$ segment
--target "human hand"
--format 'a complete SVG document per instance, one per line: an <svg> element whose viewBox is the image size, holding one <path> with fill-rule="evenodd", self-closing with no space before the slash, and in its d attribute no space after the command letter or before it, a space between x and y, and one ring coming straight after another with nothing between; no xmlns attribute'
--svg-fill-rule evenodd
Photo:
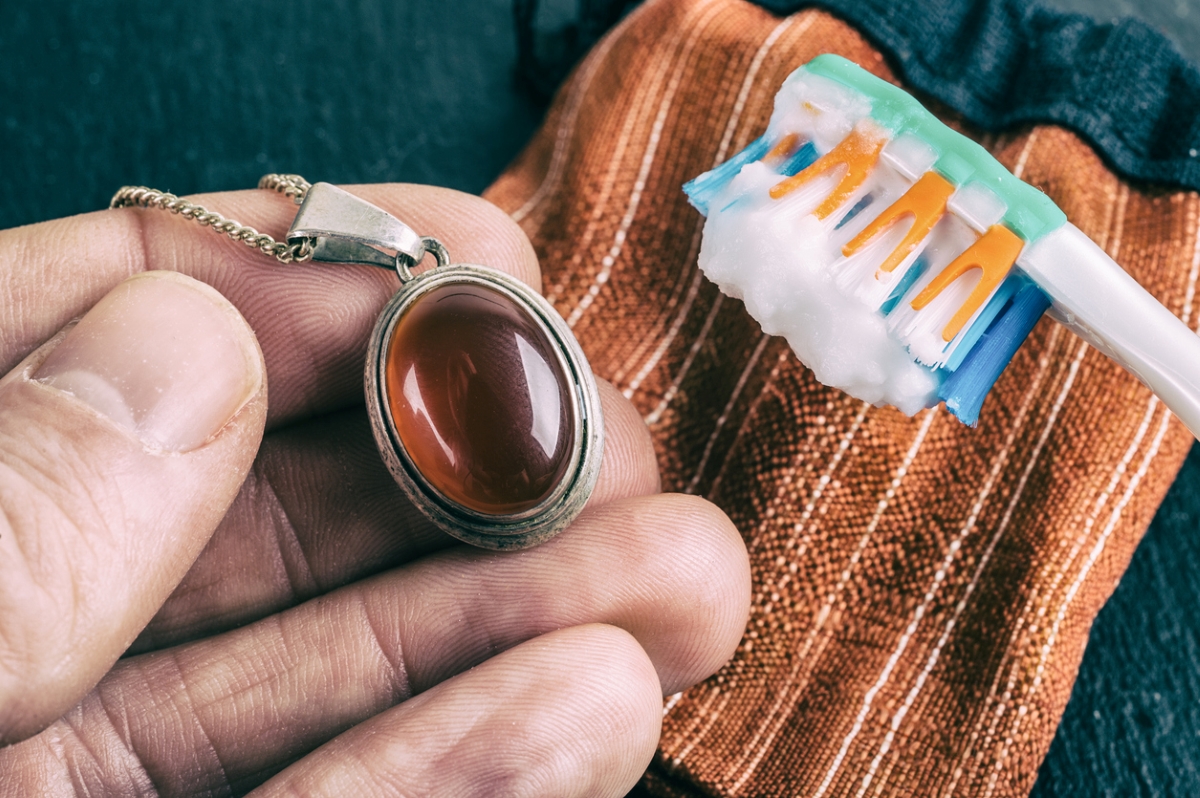
<svg viewBox="0 0 1200 798"><path fill-rule="evenodd" d="M741 539L723 514L698 498L660 495L654 453L640 416L614 389L601 384L607 436L601 478L583 514L560 536L529 552L495 553L457 544L411 508L379 459L362 405L361 369L373 318L395 289L394 276L375 268L278 263L187 222L156 211L107 211L0 233L0 374L0 554L0 743L18 743L0 751L0 795L140 793L241 793L333 795L422 794L619 795L632 786L654 753L663 696L707 677L733 653L750 604L748 565ZM490 264L537 285L540 276L532 249L516 225L483 200L437 188L378 186L353 191L448 245L458 261ZM205 197L200 202L278 237L296 211L284 198L258 191ZM58 332L95 304L73 332Z"/></svg>

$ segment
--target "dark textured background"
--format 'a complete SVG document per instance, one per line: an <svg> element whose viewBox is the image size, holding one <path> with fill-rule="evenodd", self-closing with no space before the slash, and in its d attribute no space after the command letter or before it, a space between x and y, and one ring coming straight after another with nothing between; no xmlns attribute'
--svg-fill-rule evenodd
<svg viewBox="0 0 1200 798"><path fill-rule="evenodd" d="M516 54L509 0L361 0L293 0L287 4L253 0L222 4L166 4L136 0L12 5L12 0L0 0L0 54L0 228L101 208L118 186L135 182L181 193L250 187L264 171L290 171L333 182L416 181L480 192L533 133L542 111L541 103L517 87L512 72ZM1082 673L1033 795L1200 796L1200 449L1194 449L1125 577L1093 628ZM1193 60L1200 60L1200 2L1184 0L1051 0L1053 6L1106 20L1129 13L1161 29ZM540 19L550 29L570 19L573 0L555 0Z"/></svg>
<svg viewBox="0 0 1200 798"><path fill-rule="evenodd" d="M487 186L535 130L541 106L515 90L512 77L515 48L509 0L470 0L454 3L431 0L313 0L170 4L146 0L23 3L0 0L0 54L0 186L0 228L103 207L119 184L144 184L178 193L251 187L264 172L289 171L333 182L409 181L435 183L475 192Z"/></svg>

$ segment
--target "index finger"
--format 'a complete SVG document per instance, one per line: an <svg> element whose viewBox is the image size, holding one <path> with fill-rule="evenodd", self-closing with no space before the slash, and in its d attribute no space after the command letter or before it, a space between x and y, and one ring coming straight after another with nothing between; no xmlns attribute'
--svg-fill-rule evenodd
<svg viewBox="0 0 1200 798"><path fill-rule="evenodd" d="M363 358L376 315L399 286L396 275L376 267L314 263L284 264L191 221L159 210L123 209L103 211L4 231L0 231L0 296L6 299L0 322L0 374L6 371L132 273L154 269L175 270L210 284L231 301L255 330L266 361L270 397L269 426L357 402L361 398ZM492 266L540 289L540 273L532 246L517 224L485 199L448 189L408 184L349 186L348 191L390 212L422 235L436 237L446 245L455 261ZM288 199L271 191L255 190L196 196L191 199L206 208L282 240L298 208Z"/></svg>

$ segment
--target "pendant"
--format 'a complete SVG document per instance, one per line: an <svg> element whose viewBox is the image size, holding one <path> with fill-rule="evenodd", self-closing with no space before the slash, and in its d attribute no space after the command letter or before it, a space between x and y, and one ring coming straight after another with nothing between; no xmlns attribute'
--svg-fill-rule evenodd
<svg viewBox="0 0 1200 798"><path fill-rule="evenodd" d="M603 449L603 424L597 387L586 358L566 323L540 294L509 275L487 266L451 263L448 251L438 240L421 236L385 211L325 182L311 186L288 234L289 242L308 240L313 246L313 260L334 263L361 263L396 270L402 286L383 309L371 334L365 368L366 404L374 436L386 466L413 503L440 528L466 542L490 549L515 549L537 545L565 528L581 511L597 481ZM430 253L437 266L415 275L411 271Z"/></svg>

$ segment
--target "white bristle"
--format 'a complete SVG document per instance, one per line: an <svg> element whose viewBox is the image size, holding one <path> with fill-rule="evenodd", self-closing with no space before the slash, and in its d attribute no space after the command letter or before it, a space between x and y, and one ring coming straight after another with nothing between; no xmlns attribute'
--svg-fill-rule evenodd
<svg viewBox="0 0 1200 798"><path fill-rule="evenodd" d="M900 243L911 227L912 218L899 222L873 239L861 249L850 256L841 258L833 264L832 268L838 288L848 295L857 299L872 309L878 311L919 255L923 247L919 245L897 268L890 272L879 271L879 266Z"/></svg>
<svg viewBox="0 0 1200 798"><path fill-rule="evenodd" d="M844 167L837 167L790 192L778 200L770 200L764 204L764 212L772 219L784 224L794 224L801 218L811 214L834 188L844 171ZM780 181L779 175L775 175L766 190ZM823 223L832 227L828 219Z"/></svg>
<svg viewBox="0 0 1200 798"><path fill-rule="evenodd" d="M911 180L887 164L880 162L860 187L827 221L832 223L831 241L839 250L904 193L911 184ZM856 207L863 197L870 197L870 204L863 208L848 222L842 223L848 214Z"/></svg>
<svg viewBox="0 0 1200 798"><path fill-rule="evenodd" d="M937 150L913 133L905 133L888 142L881 154L881 160L907 177L910 183L915 181L932 168L938 157Z"/></svg>
<svg viewBox="0 0 1200 798"><path fill-rule="evenodd" d="M981 234L1001 220L1007 211L1007 205L997 194L978 181L971 181L958 188L947 203L947 209Z"/></svg>
<svg viewBox="0 0 1200 798"><path fill-rule="evenodd" d="M713 206L718 209L723 208L735 202L743 202L762 205L762 194L765 189L779 181L779 175L771 168L759 160L742 167L741 171L731 180L712 202Z"/></svg>
<svg viewBox="0 0 1200 798"><path fill-rule="evenodd" d="M943 339L943 330L950 319L968 298L982 274L980 270L971 270L952 283L921 310L900 315L901 321L888 325L892 332L907 342L910 353L920 362L930 366L941 366L950 358L949 343Z"/></svg>
<svg viewBox="0 0 1200 798"><path fill-rule="evenodd" d="M912 308L913 299L959 255L978 239L976 232L954 216L947 215L936 225L927 238L924 253L928 265L924 273L909 289L888 317L888 330L905 344L910 352L919 362L932 367L940 367L949 360L962 337L961 331L949 344L943 339L943 331L950 320L965 302L982 276L982 271L977 268L968 270L919 311ZM968 324L963 326L963 331L969 328Z"/></svg>

